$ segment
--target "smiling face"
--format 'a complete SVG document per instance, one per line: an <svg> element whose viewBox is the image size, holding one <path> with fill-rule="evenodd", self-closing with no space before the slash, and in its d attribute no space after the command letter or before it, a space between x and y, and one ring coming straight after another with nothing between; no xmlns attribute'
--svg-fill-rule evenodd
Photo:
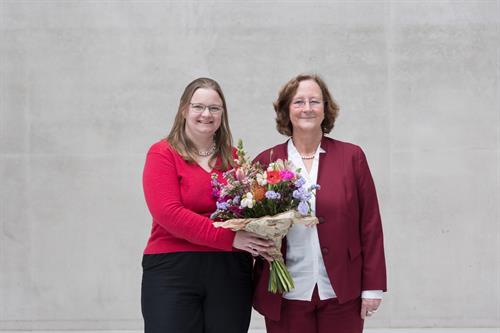
<svg viewBox="0 0 500 333"><path fill-rule="evenodd" d="M322 132L321 125L324 118L324 104L322 92L320 86L313 80L304 80L299 83L297 90L291 101L289 108L289 117L293 127L293 132L296 133L297 131L314 133L318 132Z"/></svg>
<svg viewBox="0 0 500 333"><path fill-rule="evenodd" d="M207 88L199 88L193 93L190 103L184 112L185 120L185 130L187 135L192 138L195 137L201 138L202 137L213 137L220 126L223 112L210 112L208 108L216 106L221 107L223 106L223 101L219 95L215 90ZM197 112L201 105L209 107L205 108L201 112ZM196 105L194 109L192 105Z"/></svg>

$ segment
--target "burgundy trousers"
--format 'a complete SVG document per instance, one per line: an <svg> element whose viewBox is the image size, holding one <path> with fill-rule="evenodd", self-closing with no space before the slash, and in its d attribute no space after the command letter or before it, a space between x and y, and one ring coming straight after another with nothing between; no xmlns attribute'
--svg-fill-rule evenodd
<svg viewBox="0 0 500 333"><path fill-rule="evenodd" d="M320 301L316 287L313 293L312 300L308 301L288 300L283 298L281 312L281 317L279 321L275 321L265 318L267 333L362 333L364 321L361 318L360 314L361 306L361 298L356 299L339 305L337 298Z"/></svg>

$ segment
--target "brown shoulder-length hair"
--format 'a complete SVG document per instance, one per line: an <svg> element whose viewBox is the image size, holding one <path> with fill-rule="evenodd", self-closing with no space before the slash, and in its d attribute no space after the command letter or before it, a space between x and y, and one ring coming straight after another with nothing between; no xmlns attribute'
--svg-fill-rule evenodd
<svg viewBox="0 0 500 333"><path fill-rule="evenodd" d="M229 126L227 108L224 95L220 86L215 80L208 78L197 78L186 87L181 97L177 113L172 127L167 139L169 144L187 161L192 163L196 162L197 150L193 142L187 136L185 130L186 117L192 97L196 90L202 88L211 89L217 92L221 99L223 104L223 111L221 117L221 124L214 137L214 141L216 145L216 151L209 160L209 164L220 170L225 170L234 164L234 159L232 153L232 137ZM214 166L214 163L218 156L221 158L221 163Z"/></svg>
<svg viewBox="0 0 500 333"><path fill-rule="evenodd" d="M333 128L340 108L331 95L326 84L318 75L310 74L300 74L289 81L281 88L277 99L273 104L276 114L276 126L279 133L288 136L292 136L293 132L293 127L290 120L289 111L290 106L293 97L296 93L299 85L301 81L312 80L318 84L322 92L324 107L324 119L321 125L322 131L325 134L329 133Z"/></svg>

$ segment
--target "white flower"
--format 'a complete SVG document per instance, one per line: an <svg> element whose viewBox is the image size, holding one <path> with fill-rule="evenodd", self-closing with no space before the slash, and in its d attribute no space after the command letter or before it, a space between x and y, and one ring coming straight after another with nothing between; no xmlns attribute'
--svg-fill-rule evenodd
<svg viewBox="0 0 500 333"><path fill-rule="evenodd" d="M274 162L274 169L277 170L281 171L286 169L285 166L284 161L280 159L279 159Z"/></svg>
<svg viewBox="0 0 500 333"><path fill-rule="evenodd" d="M262 173L264 174L258 173L256 176L257 183L261 186L263 186L267 185L267 172Z"/></svg>
<svg viewBox="0 0 500 333"><path fill-rule="evenodd" d="M252 208L254 204L254 201L253 196L251 192L249 192L245 194L241 200L240 205L241 208L246 208L244 207Z"/></svg>
<svg viewBox="0 0 500 333"><path fill-rule="evenodd" d="M268 165L267 171L281 171L287 169L284 161L280 159L277 160L273 162Z"/></svg>

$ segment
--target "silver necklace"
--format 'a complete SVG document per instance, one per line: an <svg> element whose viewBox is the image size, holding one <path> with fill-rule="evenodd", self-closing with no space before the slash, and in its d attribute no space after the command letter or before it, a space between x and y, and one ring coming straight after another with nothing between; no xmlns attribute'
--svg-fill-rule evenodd
<svg viewBox="0 0 500 333"><path fill-rule="evenodd" d="M199 156L206 157L211 155L215 152L216 148L215 141L210 148L209 150L205 151L197 151L197 153Z"/></svg>

